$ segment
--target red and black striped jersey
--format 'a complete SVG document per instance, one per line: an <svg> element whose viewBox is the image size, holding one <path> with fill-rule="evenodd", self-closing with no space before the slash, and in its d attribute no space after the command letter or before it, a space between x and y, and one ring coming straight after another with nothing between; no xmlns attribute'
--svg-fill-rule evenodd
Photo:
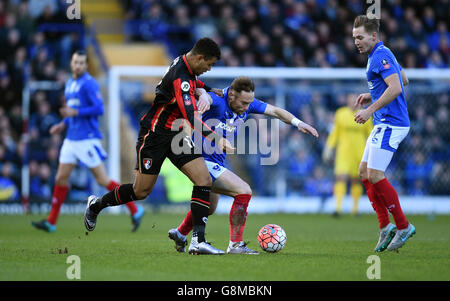
<svg viewBox="0 0 450 301"><path fill-rule="evenodd" d="M212 90L198 79L189 66L185 54L175 59L168 68L162 79L158 84L156 88L156 95L153 103L149 111L142 118L140 122L140 126L156 133L174 135L180 132L183 128L179 124L175 124L176 130L171 130L175 120L179 119L183 119L187 120L192 128L198 125L202 125L201 129L194 128L205 137L215 132L205 125L198 114L195 93L196 88L205 88L206 92Z"/></svg>

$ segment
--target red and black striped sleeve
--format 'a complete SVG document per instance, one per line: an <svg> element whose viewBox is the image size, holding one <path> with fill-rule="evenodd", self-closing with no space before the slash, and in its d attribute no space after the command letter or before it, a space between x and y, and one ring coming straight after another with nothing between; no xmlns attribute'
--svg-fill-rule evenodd
<svg viewBox="0 0 450 301"><path fill-rule="evenodd" d="M221 137L202 121L198 113L196 105L195 95L195 91L194 91L196 84L192 79L185 79L179 78L173 81L173 85L176 101L184 119L186 119L191 127L192 128L199 133L202 133L203 136L208 139L217 139ZM195 128L200 127L202 128Z"/></svg>

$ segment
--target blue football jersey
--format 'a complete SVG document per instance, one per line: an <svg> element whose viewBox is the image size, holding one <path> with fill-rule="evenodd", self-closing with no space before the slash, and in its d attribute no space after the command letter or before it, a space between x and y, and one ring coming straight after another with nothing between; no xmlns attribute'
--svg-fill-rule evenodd
<svg viewBox="0 0 450 301"><path fill-rule="evenodd" d="M373 115L373 121L375 125L380 123L387 124L394 126L409 127L410 124L401 73L402 68L397 61L391 50L383 45L383 42L379 41L374 47L368 57L366 73L368 85L373 102L377 101L387 88L388 87L384 80L387 77L397 72L402 88L402 93L396 97L393 101L377 111Z"/></svg>
<svg viewBox="0 0 450 301"><path fill-rule="evenodd" d="M76 80L72 77L65 83L65 98L67 106L78 110L78 116L68 117L63 120L67 126L67 133L66 138L70 140L82 140L96 138L101 139L102 135L99 129L98 117L104 113L103 101L98 84L94 78L86 72Z"/></svg>
<svg viewBox="0 0 450 301"><path fill-rule="evenodd" d="M247 111L240 115L233 112L229 105L227 100L229 87L224 89L224 96L220 97L213 93L209 92L213 100L210 109L203 114L202 119L204 123L205 123L215 131L230 141L234 140L240 127L247 119L249 114L253 113L258 114L264 114L267 104L257 99L254 98ZM217 152L213 143L202 137L203 146L202 150L202 154L205 160L215 162L223 166L225 161L226 155L224 152Z"/></svg>

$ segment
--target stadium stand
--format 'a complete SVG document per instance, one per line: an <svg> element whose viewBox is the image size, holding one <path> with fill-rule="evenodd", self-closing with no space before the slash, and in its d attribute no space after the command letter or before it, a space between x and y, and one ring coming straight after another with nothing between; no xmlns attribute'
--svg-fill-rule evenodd
<svg viewBox="0 0 450 301"><path fill-rule="evenodd" d="M123 62L123 53L136 52L128 56L133 64L151 64L166 65L167 61L188 50L198 37L211 36L221 45L223 59L217 64L224 66L348 67L365 67L366 57L355 53L351 32L353 17L363 11L362 1L312 0L297 1L293 0L274 1L266 0L214 1L192 0L128 0L83 2L83 13L90 17L70 21L66 17L67 2L55 0L0 0L0 148L0 200L19 200L21 181L20 169L23 161L24 140L20 101L25 83L30 80L58 81L62 87L69 74L69 58L74 49L88 49L86 33L91 32L101 45L102 55L93 62L90 72L96 75L102 74L110 63L129 64L129 60ZM399 150L398 158L388 170L400 193L414 195L450 195L448 158L450 154L449 94L448 90L436 95L424 89L413 91L409 98L412 133ZM288 194L297 195L332 195L332 172L319 158L332 120L333 113L345 97L345 92L336 94L318 89L321 93L308 92L291 95L286 108L302 116L320 131L320 141L313 146L305 144L292 129L282 128L289 141L287 148L282 152L279 167L261 167L252 163L255 158L247 158L245 169L256 195L273 195L274 191L264 184L275 168L282 168L287 171ZM449 1L383 1L381 30L387 34L381 38L394 50L403 68L448 68L450 55L447 17L450 10ZM31 199L48 201L57 164L57 159L62 137L48 135L48 128L59 119L58 110L63 102L63 89L56 91L36 91L32 96L29 125ZM81 169L71 182L76 193L91 189ZM142 109L143 103L136 103L128 109L137 116ZM151 99L151 93L143 91L144 99ZM263 98L270 103L275 100L269 96ZM90 49L90 53L98 55L98 49ZM429 104L430 97L436 101L434 105ZM81 196L74 194L72 200Z"/></svg>

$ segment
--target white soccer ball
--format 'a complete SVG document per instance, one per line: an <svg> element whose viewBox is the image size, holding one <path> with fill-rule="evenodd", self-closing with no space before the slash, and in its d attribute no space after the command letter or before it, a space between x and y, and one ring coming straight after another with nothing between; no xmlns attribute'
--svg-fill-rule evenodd
<svg viewBox="0 0 450 301"><path fill-rule="evenodd" d="M275 224L268 224L262 227L258 233L257 239L261 248L267 252L273 253L278 252L283 249L286 243L287 237L285 231L279 226Z"/></svg>

